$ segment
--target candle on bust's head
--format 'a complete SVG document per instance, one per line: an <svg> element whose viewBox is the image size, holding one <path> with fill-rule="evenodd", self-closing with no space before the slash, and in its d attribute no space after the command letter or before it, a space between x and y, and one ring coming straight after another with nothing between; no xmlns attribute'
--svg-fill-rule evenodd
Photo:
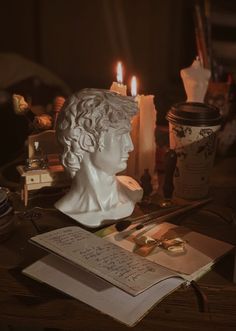
<svg viewBox="0 0 236 331"><path fill-rule="evenodd" d="M127 95L127 86L123 84L123 72L122 63L120 62L118 62L117 67L117 82L113 82L110 88L110 90L120 94L123 95Z"/></svg>

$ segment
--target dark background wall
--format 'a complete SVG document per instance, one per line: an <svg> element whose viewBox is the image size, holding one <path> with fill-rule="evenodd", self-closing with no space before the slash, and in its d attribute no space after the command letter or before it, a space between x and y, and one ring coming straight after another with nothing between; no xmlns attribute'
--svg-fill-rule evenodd
<svg viewBox="0 0 236 331"><path fill-rule="evenodd" d="M190 65L197 54L195 40L192 0L49 0L8 0L2 2L0 13L0 54L12 53L17 54L37 63L57 75L69 86L72 91L87 87L108 88L116 77L115 68L118 60L122 60L125 70L124 82L129 86L132 74L139 78L139 93L154 94L156 107L158 112L157 118L159 124L165 123L165 115L171 104L186 99L179 73L180 69ZM0 112L0 122L7 124L1 130L1 140L12 140L11 146L3 147L5 155L12 148L16 151L20 148L27 134L24 129L22 135L19 126L19 118L13 126L13 117L6 119L2 117L3 111ZM34 87L33 98L40 100L39 88ZM20 93L18 81L9 91ZM16 70L24 72L26 66L20 65ZM6 126L11 126L14 133L10 133ZM3 72L0 73L3 78Z"/></svg>
<svg viewBox="0 0 236 331"><path fill-rule="evenodd" d="M51 0L7 0L0 10L0 27L2 32L0 38L0 52L15 52L41 64L57 74L75 90L85 87L92 87L108 88L115 77L115 65L118 60L122 60L126 70L125 81L129 80L131 75L136 74L140 80L140 88L142 92L159 94L160 90L164 90L179 81L179 71L182 67L190 64L196 54L193 22L192 1L174 0Z"/></svg>

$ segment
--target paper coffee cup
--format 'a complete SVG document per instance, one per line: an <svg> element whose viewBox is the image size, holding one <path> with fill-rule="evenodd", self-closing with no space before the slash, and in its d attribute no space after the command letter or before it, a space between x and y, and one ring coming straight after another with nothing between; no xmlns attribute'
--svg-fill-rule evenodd
<svg viewBox="0 0 236 331"><path fill-rule="evenodd" d="M216 107L200 103L190 102L192 103L180 103L173 106L167 115L167 119L169 122L169 128L170 148L175 150L177 157L176 167L174 173L173 181L174 185L174 195L179 198L194 200L203 198L207 196L209 191L209 176L213 166L215 157L217 133L220 130L221 118L219 111Z"/></svg>

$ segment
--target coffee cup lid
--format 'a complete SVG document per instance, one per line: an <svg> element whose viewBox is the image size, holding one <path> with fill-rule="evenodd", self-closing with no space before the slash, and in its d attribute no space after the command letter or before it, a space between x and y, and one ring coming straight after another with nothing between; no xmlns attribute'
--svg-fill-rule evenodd
<svg viewBox="0 0 236 331"><path fill-rule="evenodd" d="M222 120L219 109L214 106L202 103L192 102L181 102L183 103L178 103L172 106L168 112L166 117L168 121L174 124L186 125L197 126L213 126L220 125Z"/></svg>

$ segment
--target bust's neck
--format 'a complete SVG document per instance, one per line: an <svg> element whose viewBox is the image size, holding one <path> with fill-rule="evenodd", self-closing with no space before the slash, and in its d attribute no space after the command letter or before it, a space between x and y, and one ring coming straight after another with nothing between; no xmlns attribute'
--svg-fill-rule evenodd
<svg viewBox="0 0 236 331"><path fill-rule="evenodd" d="M126 176L121 176L109 175L101 170L93 167L91 163L85 164L83 163L80 170L74 176L71 187L67 194L58 201L56 202L55 207L65 214L82 224L89 227L94 227L107 224L110 224L111 220L116 220L130 215L134 209L135 203L142 198L142 190L138 183L131 178Z"/></svg>
<svg viewBox="0 0 236 331"><path fill-rule="evenodd" d="M83 162L81 168L77 177L78 185L78 189L83 191L87 190L88 195L92 195L95 199L97 201L98 205L101 210L108 210L119 202L119 198L118 194L116 176L114 175L110 175L106 173L100 169L96 168L89 162Z"/></svg>

